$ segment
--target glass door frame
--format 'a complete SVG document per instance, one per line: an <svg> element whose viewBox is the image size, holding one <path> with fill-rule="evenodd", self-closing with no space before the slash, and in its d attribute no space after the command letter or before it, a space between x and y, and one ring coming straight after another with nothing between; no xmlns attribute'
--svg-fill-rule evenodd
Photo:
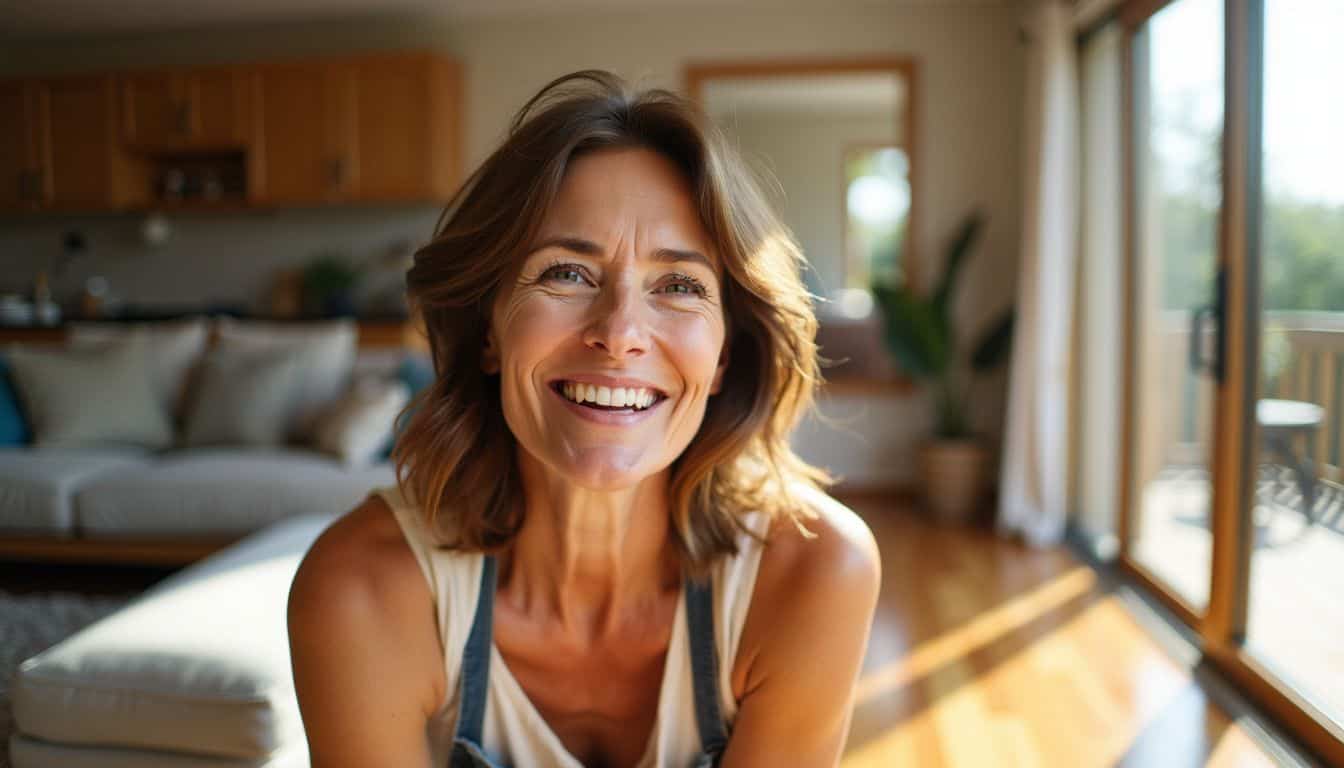
<svg viewBox="0 0 1344 768"><path fill-rule="evenodd" d="M1217 336L1226 376L1217 384L1211 463L1211 508L1212 558L1208 607L1200 614L1132 555L1134 489L1131 483L1136 432L1134 371L1138 358L1135 328L1137 207L1135 203L1137 162L1135 125L1142 102L1137 89L1146 85L1134 73L1135 37L1151 16L1176 0L1129 0L1120 9L1125 54L1122 61L1123 171L1123 250L1129 262L1124 272L1124 401L1119 493L1119 568L1197 633L1203 655L1302 743L1331 763L1344 765L1344 731L1295 691L1274 677L1244 649L1250 581L1252 488L1259 440L1254 408L1258 393L1261 290L1260 282L1261 174L1264 59L1264 0L1224 0L1224 106L1221 157L1222 182L1216 261L1225 282L1221 292L1223 326Z"/></svg>

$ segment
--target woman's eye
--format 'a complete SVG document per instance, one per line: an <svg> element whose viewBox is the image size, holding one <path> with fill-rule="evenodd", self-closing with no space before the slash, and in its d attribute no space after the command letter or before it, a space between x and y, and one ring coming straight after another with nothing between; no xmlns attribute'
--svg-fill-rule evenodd
<svg viewBox="0 0 1344 768"><path fill-rule="evenodd" d="M671 281L662 286L663 293L679 294L704 295L705 290L698 280L687 276L676 277Z"/></svg>
<svg viewBox="0 0 1344 768"><path fill-rule="evenodd" d="M568 266L561 265L549 268L542 275L543 279L580 284L586 282L585 276L579 269Z"/></svg>

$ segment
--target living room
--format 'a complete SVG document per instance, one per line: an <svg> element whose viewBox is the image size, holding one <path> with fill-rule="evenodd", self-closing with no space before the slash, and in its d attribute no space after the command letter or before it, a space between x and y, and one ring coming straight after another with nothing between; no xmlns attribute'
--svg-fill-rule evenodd
<svg viewBox="0 0 1344 768"><path fill-rule="evenodd" d="M450 378L448 314L416 312L413 271L431 259L463 185L509 138L514 115L548 83L577 70L608 70L637 91L664 89L689 99L740 154L802 254L821 367L814 402L780 444L836 481L829 491L872 531L882 575L833 752L840 765L1344 764L1344 663L1336 647L1344 531L1344 345L1339 271L1311 245L1343 246L1344 197L1302 153L1326 140L1292 127L1344 119L1293 101L1268 109L1308 54L1344 65L1318 38L1344 21L1324 0L1291 26L1275 4L1180 0L732 0L558 0L551 2L327 0L216 4L68 0L9 9L0 24L0 173L13 178L0 193L0 626L0 725L11 765L318 765L312 707L291 672L292 582L309 548L339 518L392 488ZM575 755L554 704L528 684L528 696ZM619 387L589 404L620 406Z"/></svg>

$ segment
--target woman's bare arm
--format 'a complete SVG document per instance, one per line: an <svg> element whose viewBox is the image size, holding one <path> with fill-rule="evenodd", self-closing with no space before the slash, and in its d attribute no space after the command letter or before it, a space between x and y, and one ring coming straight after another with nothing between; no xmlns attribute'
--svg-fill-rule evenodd
<svg viewBox="0 0 1344 768"><path fill-rule="evenodd" d="M765 550L742 642L749 659L739 710L722 764L723 768L787 765L808 768L837 765L843 748L854 703L855 686L866 647L880 583L880 564L876 545L865 524L848 509L828 498L817 503L821 517L807 525L818 537L809 541L787 527L779 531Z"/></svg>
<svg viewBox="0 0 1344 768"><path fill-rule="evenodd" d="M390 515L380 500L372 499L328 529L313 546L299 568L289 595L288 628L295 686L314 768L430 766L425 727L439 700L434 679L442 677L432 600L414 559L402 540L403 555L395 550L396 542L376 534L387 527L376 518Z"/></svg>

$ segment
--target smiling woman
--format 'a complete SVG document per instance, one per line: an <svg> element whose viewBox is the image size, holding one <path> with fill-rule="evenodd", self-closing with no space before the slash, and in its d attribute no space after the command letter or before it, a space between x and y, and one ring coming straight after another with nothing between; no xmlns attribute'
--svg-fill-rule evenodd
<svg viewBox="0 0 1344 768"><path fill-rule="evenodd" d="M864 523L821 491L827 476L793 455L787 436L810 404L819 379L811 301L799 277L802 255L726 142L694 106L667 91L630 92L611 74L587 70L550 83L519 112L503 145L466 181L407 276L409 300L425 320L437 381L418 398L394 453L399 486L378 490L319 539L298 573L290 598L290 627L296 685L315 766L358 765L833 765L841 754L880 576L875 547Z"/></svg>

